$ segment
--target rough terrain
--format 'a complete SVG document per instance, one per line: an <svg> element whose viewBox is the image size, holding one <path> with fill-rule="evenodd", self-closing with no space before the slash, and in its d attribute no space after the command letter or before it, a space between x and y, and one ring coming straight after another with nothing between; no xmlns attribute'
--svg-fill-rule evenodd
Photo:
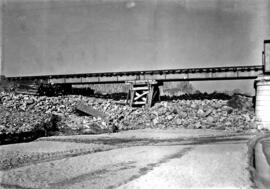
<svg viewBox="0 0 270 189"><path fill-rule="evenodd" d="M17 139L13 142L20 141L28 137L31 141L31 135L38 135L32 139L42 136L57 135L92 134L97 134L112 131L111 127L116 127L120 130L129 130L147 128L161 128L159 129L174 128L205 129L217 129L238 132L255 131L258 127L257 121L255 117L252 98L237 95L229 97L229 99L210 99L203 98L210 95L197 94L198 100L192 100L178 99L174 100L157 102L152 108L136 107L131 107L121 104L111 99L105 99L75 95L59 96L53 97L26 95L2 92L0 95L1 102L0 107L0 127L1 143L10 143L9 138ZM91 116L82 114L76 111L76 107L79 102L105 114L105 118Z"/></svg>

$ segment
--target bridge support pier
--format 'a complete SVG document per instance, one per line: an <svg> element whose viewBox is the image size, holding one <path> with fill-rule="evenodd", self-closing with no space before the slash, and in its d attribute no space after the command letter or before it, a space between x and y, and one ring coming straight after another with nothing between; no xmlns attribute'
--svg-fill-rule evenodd
<svg viewBox="0 0 270 189"><path fill-rule="evenodd" d="M127 98L127 103L131 106L143 106L151 107L154 103L154 102L159 100L160 98L159 87L157 86L161 85L156 81L150 80L152 81L130 81L126 83L130 85L130 87L129 92Z"/></svg>
<svg viewBox="0 0 270 189"><path fill-rule="evenodd" d="M260 123L262 128L269 129L270 131L270 75L261 75L263 76L259 76L255 81L256 98L255 107L255 111L256 117Z"/></svg>

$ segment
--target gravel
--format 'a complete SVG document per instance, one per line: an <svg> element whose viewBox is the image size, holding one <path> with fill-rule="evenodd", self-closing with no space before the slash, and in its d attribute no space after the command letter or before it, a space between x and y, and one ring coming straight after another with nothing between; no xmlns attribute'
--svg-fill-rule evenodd
<svg viewBox="0 0 270 189"><path fill-rule="evenodd" d="M36 141L29 143L24 143L9 145L4 145L0 146L0 170L5 170L22 166L29 164L60 159L67 157L72 157L87 154L93 153L97 152L110 150L117 147L109 145L97 144L84 144L80 143L80 144L72 142L61 142L53 141L55 142L47 141Z"/></svg>

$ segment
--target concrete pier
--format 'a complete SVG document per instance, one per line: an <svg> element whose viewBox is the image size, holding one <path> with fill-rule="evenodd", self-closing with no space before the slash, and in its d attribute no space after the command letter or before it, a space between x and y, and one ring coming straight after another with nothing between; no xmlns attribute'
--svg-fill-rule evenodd
<svg viewBox="0 0 270 189"><path fill-rule="evenodd" d="M255 81L256 97L256 104L255 111L257 119L259 120L263 128L270 129L270 75L261 75L263 76L259 76Z"/></svg>

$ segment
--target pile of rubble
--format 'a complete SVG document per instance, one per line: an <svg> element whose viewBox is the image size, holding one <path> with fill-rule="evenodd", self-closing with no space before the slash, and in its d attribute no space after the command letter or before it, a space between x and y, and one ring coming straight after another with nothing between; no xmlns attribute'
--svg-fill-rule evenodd
<svg viewBox="0 0 270 189"><path fill-rule="evenodd" d="M75 95L52 97L26 95L1 92L0 96L1 100L0 125L0 135L7 134L35 131L39 127L44 127L52 128L58 131L58 134L83 134L109 132L113 132L115 128L122 130L145 128L190 128L203 129L207 128L237 131L256 129L256 121L253 107L252 98L241 96L235 96L229 100L208 99L194 100L182 100L162 101L149 108L136 108L126 105L122 105L113 100L88 97ZM104 114L104 116L87 115L77 111L78 103L83 103L84 105Z"/></svg>
<svg viewBox="0 0 270 189"><path fill-rule="evenodd" d="M52 118L50 115L38 113L29 113L18 111L12 111L2 106L0 106L0 144L16 143L18 142L27 141L31 141L35 139L43 136L47 136L48 131L53 129Z"/></svg>
<svg viewBox="0 0 270 189"><path fill-rule="evenodd" d="M169 102L164 101L157 103L152 107L148 109L146 108L133 108L126 106L121 106L111 103L106 103L98 105L90 104L101 111L108 112L117 127L121 130L129 129L148 128L178 128L178 127L202 129L209 128L226 130L237 131L242 131L252 129L256 129L256 121L253 107L252 106L252 99L244 97L237 97L237 99L227 100L176 100ZM229 106L234 103L241 103L241 108L240 106L236 108Z"/></svg>

